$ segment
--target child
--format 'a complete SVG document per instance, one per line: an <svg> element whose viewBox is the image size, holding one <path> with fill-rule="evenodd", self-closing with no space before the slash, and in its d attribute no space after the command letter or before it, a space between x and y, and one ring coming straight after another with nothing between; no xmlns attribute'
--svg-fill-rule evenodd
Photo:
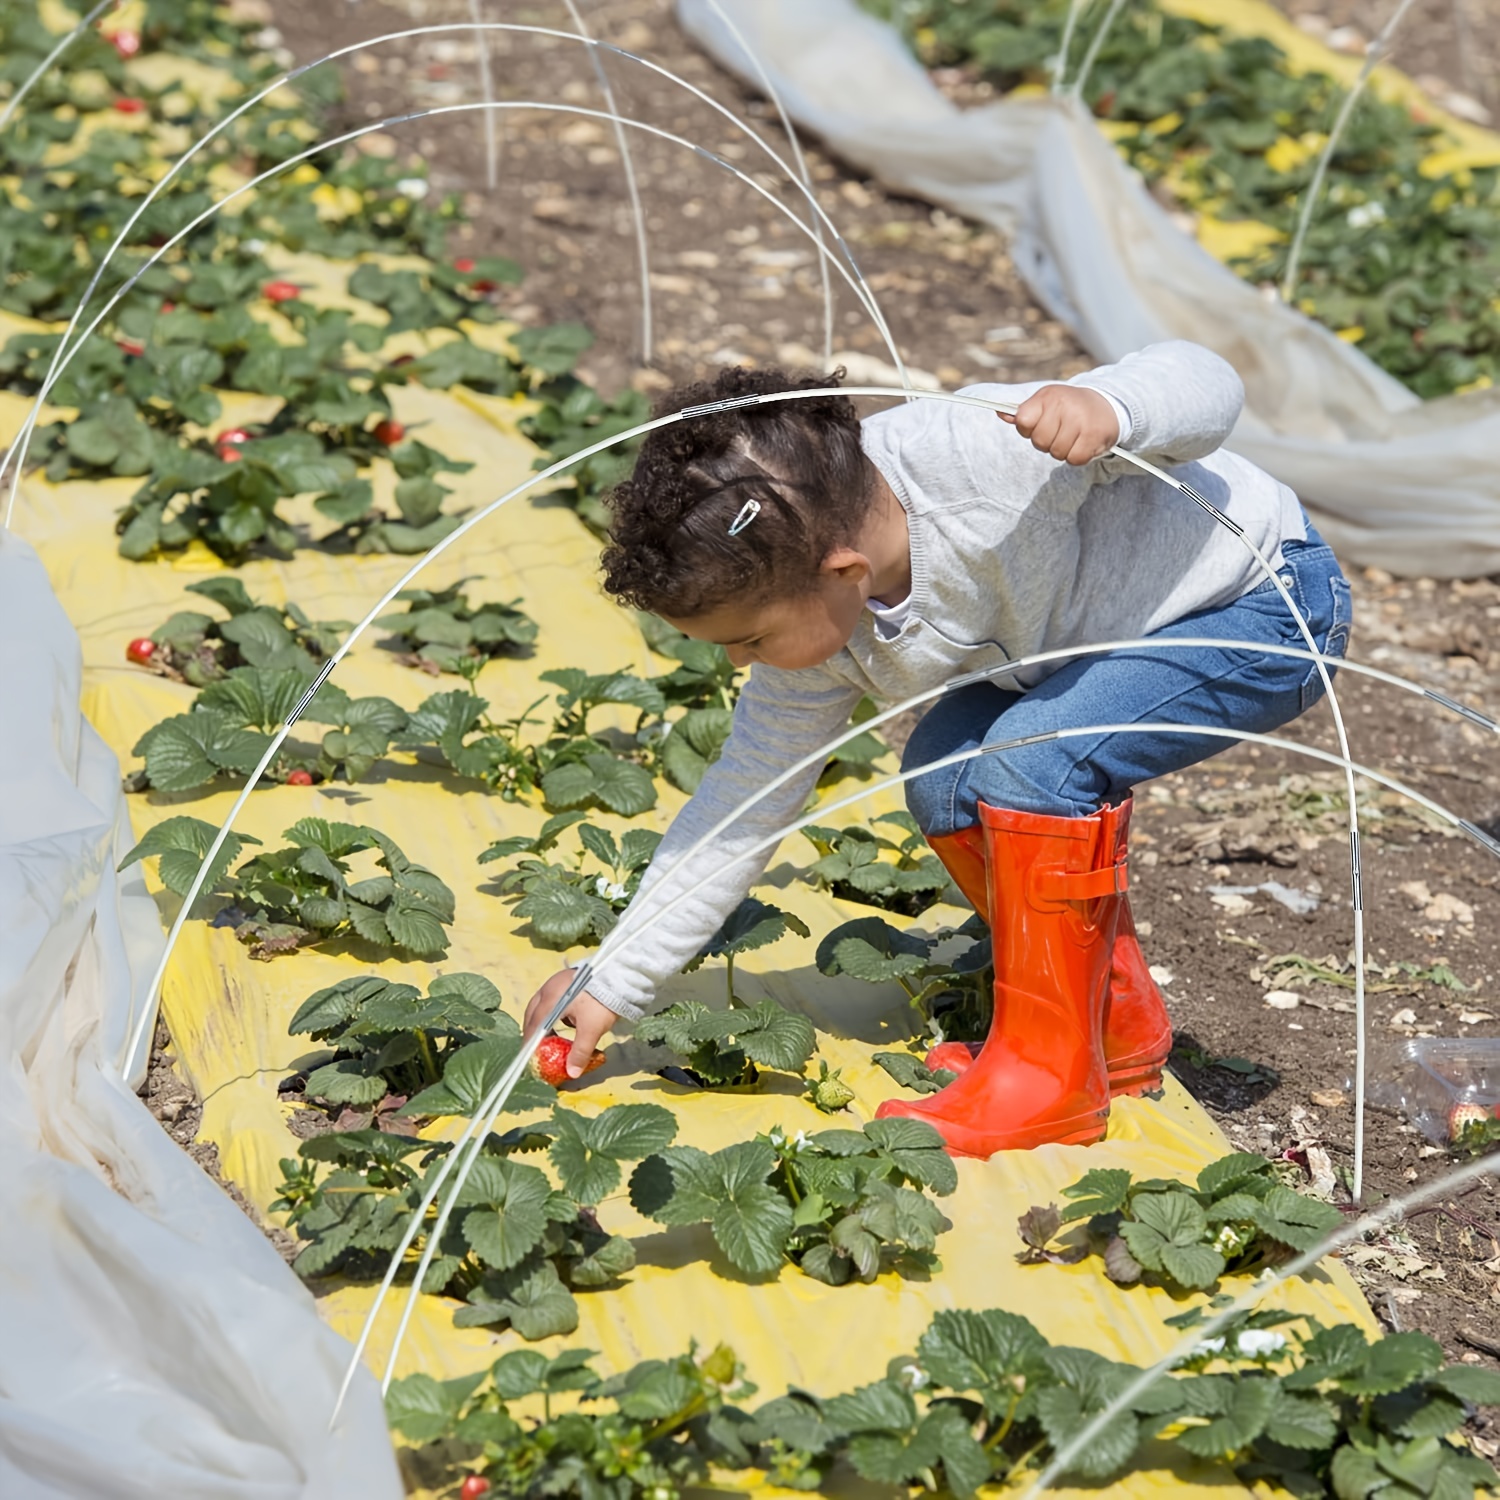
<svg viewBox="0 0 1500 1500"><path fill-rule="evenodd" d="M1290 490L1223 447L1241 411L1243 388L1228 364L1197 345L1160 343L1063 384L971 386L970 393L1020 406L1013 418L933 399L902 403L860 422L847 398L835 395L713 412L650 434L630 478L616 489L603 584L611 595L724 647L736 666L751 666L724 750L665 837L631 910L634 917L687 889L687 899L601 971L570 1006L573 1076L617 1017L638 1018L657 986L694 955L763 871L771 851L732 864L733 857L799 815L818 775L815 766L766 797L677 873L661 873L747 796L839 733L862 695L897 702L955 677L1055 648L1174 636L1305 646L1292 614L1245 544L1187 497L1108 452L1117 444L1175 472L1237 522L1275 568L1326 655L1343 655L1351 622L1348 584ZM1167 1013L1138 946L1127 895L1126 852L1132 788L1223 749L1222 738L1147 730L1048 739L919 775L906 784L909 807L956 883L991 927L996 971L992 1028L979 1056L942 1092L880 1108L933 1123L955 1154L978 1156L1050 1142L1092 1143L1104 1134L1111 1095L1157 1088L1172 1039ZM910 769L969 747L1062 729L1148 721L1271 731L1305 711L1323 692L1315 664L1305 659L1204 644L1075 655L997 676L942 697L915 728L903 760ZM673 393L661 409L834 382L729 368L712 384ZM528 1025L563 992L566 970L532 998Z"/></svg>

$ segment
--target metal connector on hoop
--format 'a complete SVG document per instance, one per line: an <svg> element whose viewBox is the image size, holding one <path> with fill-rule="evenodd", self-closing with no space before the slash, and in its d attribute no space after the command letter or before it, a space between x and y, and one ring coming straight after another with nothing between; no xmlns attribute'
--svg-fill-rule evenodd
<svg viewBox="0 0 1500 1500"><path fill-rule="evenodd" d="M760 394L751 394L700 404L687 406L682 409L680 416L686 419L756 404L761 400Z"/></svg>

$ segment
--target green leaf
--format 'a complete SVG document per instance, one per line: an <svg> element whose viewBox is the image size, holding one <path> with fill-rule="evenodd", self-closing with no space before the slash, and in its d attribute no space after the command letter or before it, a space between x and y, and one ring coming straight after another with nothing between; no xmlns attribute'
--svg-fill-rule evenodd
<svg viewBox="0 0 1500 1500"><path fill-rule="evenodd" d="M569 1271L569 1279L573 1285L583 1287L597 1287L610 1284L626 1274L636 1266L636 1253L634 1245L627 1237L616 1235L610 1236L584 1256L573 1262Z"/></svg>
<svg viewBox="0 0 1500 1500"><path fill-rule="evenodd" d="M447 951L449 936L439 919L430 911L422 907L410 905L399 900L383 914L392 943L397 947L419 957L442 957Z"/></svg>
<svg viewBox="0 0 1500 1500"><path fill-rule="evenodd" d="M389 1424L415 1443L430 1443L445 1435L456 1420L466 1401L484 1378L483 1372L441 1382L424 1373L418 1372L393 1382L385 1398L386 1413Z"/></svg>
<svg viewBox="0 0 1500 1500"><path fill-rule="evenodd" d="M178 895L186 896L218 831L214 826L202 820L186 816L176 816L159 823L124 857L118 868L122 870L140 859L160 855L159 873L164 885ZM224 872L246 844L260 844L259 840L248 835L232 834L227 836L202 887L204 892L212 891L220 882Z"/></svg>
<svg viewBox="0 0 1500 1500"><path fill-rule="evenodd" d="M1253 1220L1257 1228L1268 1237L1299 1251L1311 1250L1343 1223L1342 1216L1334 1206L1305 1196L1278 1184L1272 1187L1257 1205Z"/></svg>
<svg viewBox="0 0 1500 1500"><path fill-rule="evenodd" d="M920 1059L908 1053L875 1052L870 1059L885 1071L901 1086L923 1094L937 1092L959 1076L947 1070L929 1070Z"/></svg>
<svg viewBox="0 0 1500 1500"><path fill-rule="evenodd" d="M375 1057L368 1056L341 1059L314 1069L308 1076L305 1089L308 1095L331 1103L358 1106L377 1104L389 1091L386 1081L375 1065Z"/></svg>
<svg viewBox="0 0 1500 1500"><path fill-rule="evenodd" d="M469 1209L461 1221L464 1238L487 1265L504 1272L521 1263L540 1242L547 1225L545 1208L552 1190L547 1178L537 1167L483 1155L476 1162L457 1200L460 1207Z"/></svg>
<svg viewBox="0 0 1500 1500"><path fill-rule="evenodd" d="M956 1191L957 1171L939 1132L925 1121L900 1117L870 1121L863 1128L864 1135L881 1148L910 1180L943 1196Z"/></svg>
<svg viewBox="0 0 1500 1500"><path fill-rule="evenodd" d="M735 1266L752 1275L768 1275L778 1270L784 1261L786 1242L792 1228L792 1211L781 1195L764 1181L776 1165L771 1148L759 1142L746 1142L726 1148L714 1155L714 1163L722 1177L723 1195L714 1205L710 1221L716 1242Z"/></svg>
<svg viewBox="0 0 1500 1500"><path fill-rule="evenodd" d="M957 1392L973 1391L982 1395L992 1410L996 1401L1005 1402L1014 1389L1007 1383L1014 1377L1032 1374L1046 1342L1034 1325L1023 1316L999 1309L979 1311L944 1310L937 1312L919 1342L918 1353L922 1366L937 1383Z"/></svg>
<svg viewBox="0 0 1500 1500"><path fill-rule="evenodd" d="M1500 1374L1484 1368L1455 1365L1441 1369L1429 1378L1429 1383L1473 1405L1500 1405Z"/></svg>
<svg viewBox="0 0 1500 1500"><path fill-rule="evenodd" d="M1236 1377L1209 1377L1223 1394L1220 1412L1203 1426L1189 1426L1176 1438L1179 1445L1196 1456L1213 1459L1230 1458L1263 1434L1279 1403L1279 1385L1273 1378Z"/></svg>
<svg viewBox="0 0 1500 1500"><path fill-rule="evenodd" d="M750 1060L763 1066L793 1072L800 1072L816 1048L816 1035L811 1023L806 1018L787 1011L771 1000L763 1000L748 1009L724 1013L724 1022L737 1027L730 1038Z"/></svg>
<svg viewBox="0 0 1500 1500"><path fill-rule="evenodd" d="M1282 1389L1278 1384L1277 1398L1266 1420L1265 1435L1272 1441L1288 1448L1311 1451L1332 1448L1341 1429L1337 1412L1322 1396L1299 1394Z"/></svg>
<svg viewBox="0 0 1500 1500"><path fill-rule="evenodd" d="M529 1262L509 1272L488 1274L469 1294L470 1306L459 1310L454 1317L455 1326L480 1326L508 1322L522 1338L533 1340L574 1332L578 1324L578 1305L562 1283L551 1261L544 1259L534 1265Z"/></svg>
<svg viewBox="0 0 1500 1500"><path fill-rule="evenodd" d="M793 914L752 897L745 897L700 951L699 958L735 956L775 943L790 930L804 937L810 936L810 929L804 921Z"/></svg>
<svg viewBox="0 0 1500 1500"><path fill-rule="evenodd" d="M918 974L926 967L929 956L928 944L923 940L901 932L879 918L867 917L848 922L826 935L818 947L815 961L821 973L832 976L843 974L868 982L883 982Z"/></svg>
<svg viewBox="0 0 1500 1500"><path fill-rule="evenodd" d="M1138 1193L1130 1205L1132 1214L1141 1222L1151 1227L1168 1243L1177 1246L1188 1246L1200 1240L1207 1232L1207 1218L1197 1202L1186 1192Z"/></svg>
<svg viewBox="0 0 1500 1500"><path fill-rule="evenodd" d="M1272 1165L1264 1157L1250 1153L1237 1152L1220 1158L1204 1167L1198 1175L1197 1183L1199 1191L1216 1199L1236 1191L1250 1180L1269 1174Z"/></svg>
<svg viewBox="0 0 1500 1500"><path fill-rule="evenodd" d="M523 328L513 335L512 342L521 361L546 375L559 376L571 371L577 360L594 342L593 333L581 323L572 322L540 327Z"/></svg>
<svg viewBox="0 0 1500 1500"><path fill-rule="evenodd" d="M917 1424L917 1412L915 1402L907 1391L887 1380L881 1380L823 1401L823 1413L828 1424L843 1434L908 1430Z"/></svg>
<svg viewBox="0 0 1500 1500"><path fill-rule="evenodd" d="M587 764L593 775L592 795L603 807L622 816L635 816L656 806L657 796L655 782L645 767L603 753L586 757ZM543 791L547 793L547 778L543 779Z"/></svg>
<svg viewBox="0 0 1500 1500"><path fill-rule="evenodd" d="M1140 1425L1136 1417L1128 1412L1122 1412L1110 1419L1075 1458L1068 1472L1086 1480L1102 1480L1124 1466L1135 1452L1141 1436ZM1035 1414L1054 1449L1062 1448L1095 1414L1076 1390L1066 1386L1055 1386L1037 1391Z"/></svg>
<svg viewBox="0 0 1500 1500"><path fill-rule="evenodd" d="M608 929L614 920L613 910L601 898L560 877L544 875L527 882L525 895L513 907L516 915L529 921L540 940L549 947L564 948L576 944L586 936Z"/></svg>
<svg viewBox="0 0 1500 1500"><path fill-rule="evenodd" d="M1159 1252L1162 1270L1182 1287L1193 1290L1204 1290L1212 1286L1225 1269L1227 1263L1222 1255L1208 1246L1200 1244L1182 1245L1168 1242L1162 1245Z"/></svg>
<svg viewBox="0 0 1500 1500"><path fill-rule="evenodd" d="M591 1150L619 1161L635 1160L665 1149L675 1137L678 1123L671 1111L657 1104L624 1104L609 1107L586 1124L585 1135Z"/></svg>
<svg viewBox="0 0 1500 1500"><path fill-rule="evenodd" d="M1063 1222L1121 1211L1128 1200L1132 1179L1128 1169L1095 1168L1089 1171L1077 1182L1062 1189L1062 1196L1074 1201L1063 1212Z"/></svg>
<svg viewBox="0 0 1500 1500"><path fill-rule="evenodd" d="M442 1080L411 1098L405 1108L407 1115L474 1115L519 1052L519 1037L501 1036L461 1047L447 1058ZM555 1091L528 1074L523 1074L511 1097L509 1109L516 1112L543 1107L555 1098Z"/></svg>
<svg viewBox="0 0 1500 1500"><path fill-rule="evenodd" d="M1372 1345L1362 1369L1339 1382L1342 1390L1354 1395L1375 1396L1393 1394L1420 1380L1426 1380L1437 1374L1443 1365L1442 1346L1434 1339L1415 1331L1389 1334Z"/></svg>

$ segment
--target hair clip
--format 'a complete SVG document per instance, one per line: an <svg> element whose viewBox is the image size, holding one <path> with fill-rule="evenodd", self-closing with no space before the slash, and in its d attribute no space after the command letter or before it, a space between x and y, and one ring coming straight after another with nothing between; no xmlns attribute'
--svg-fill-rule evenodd
<svg viewBox="0 0 1500 1500"><path fill-rule="evenodd" d="M729 526L727 532L728 536L733 537L744 531L753 521L761 510L761 503L756 499L752 498L747 500Z"/></svg>

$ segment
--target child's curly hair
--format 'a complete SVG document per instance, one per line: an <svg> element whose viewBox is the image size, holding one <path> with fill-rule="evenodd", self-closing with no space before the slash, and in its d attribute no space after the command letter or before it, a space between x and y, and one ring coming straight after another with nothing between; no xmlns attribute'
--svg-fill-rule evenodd
<svg viewBox="0 0 1500 1500"><path fill-rule="evenodd" d="M607 500L613 512L609 543L602 557L605 590L620 601L669 617L692 619L731 601L751 603L802 594L814 588L824 557L857 536L876 492L874 467L862 452L859 421L850 398L833 394L765 405L753 405L687 419L652 432L644 440L631 477L619 484ZM844 374L793 376L776 369L751 370L731 366L715 378L671 391L655 409L660 416L687 406L745 396L835 386ZM732 537L728 529L751 498L762 507L748 526Z"/></svg>

